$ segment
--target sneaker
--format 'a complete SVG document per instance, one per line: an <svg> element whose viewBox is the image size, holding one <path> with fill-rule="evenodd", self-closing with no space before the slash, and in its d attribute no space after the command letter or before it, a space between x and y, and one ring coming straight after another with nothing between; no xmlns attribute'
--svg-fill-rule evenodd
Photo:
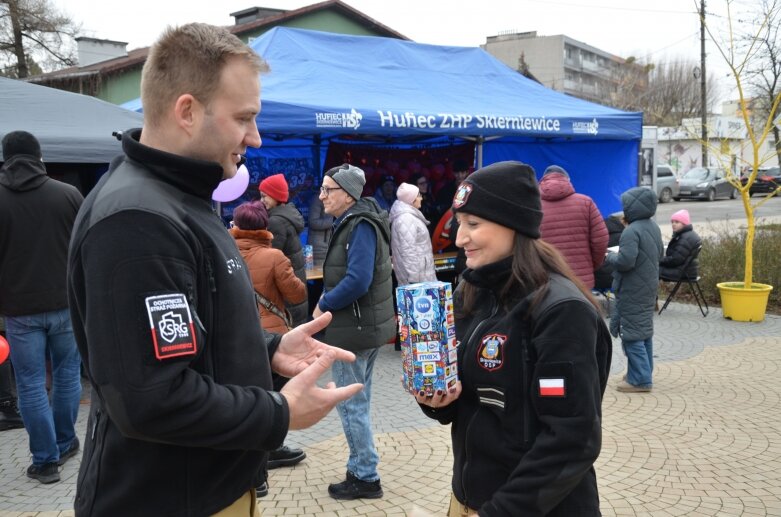
<svg viewBox="0 0 781 517"><path fill-rule="evenodd" d="M335 499L342 500L364 499L365 498L373 499L383 497L383 492L379 479L371 482L361 480L348 471L345 481L329 485L328 490L330 496Z"/></svg>
<svg viewBox="0 0 781 517"><path fill-rule="evenodd" d="M301 449L288 447L283 445L282 447L270 452L267 467L269 469L275 469L280 467L291 466L295 465L306 458L306 453Z"/></svg>
<svg viewBox="0 0 781 517"><path fill-rule="evenodd" d="M57 462L51 462L41 465L30 465L27 470L27 476L37 480L43 484L49 484L61 481L59 475Z"/></svg>
<svg viewBox="0 0 781 517"><path fill-rule="evenodd" d="M67 450L59 454L61 455L57 464L61 466L65 464L68 459L76 455L79 451L80 443L76 436Z"/></svg>
<svg viewBox="0 0 781 517"><path fill-rule="evenodd" d="M0 431L23 428L24 424L14 401L9 401L0 403Z"/></svg>
<svg viewBox="0 0 781 517"><path fill-rule="evenodd" d="M255 488L256 492L256 497L258 498L262 498L268 495L269 487L268 488L268 484L265 480Z"/></svg>
<svg viewBox="0 0 781 517"><path fill-rule="evenodd" d="M633 385L624 380L623 380L616 385L617 391L622 392L652 392L652 386L641 386Z"/></svg>

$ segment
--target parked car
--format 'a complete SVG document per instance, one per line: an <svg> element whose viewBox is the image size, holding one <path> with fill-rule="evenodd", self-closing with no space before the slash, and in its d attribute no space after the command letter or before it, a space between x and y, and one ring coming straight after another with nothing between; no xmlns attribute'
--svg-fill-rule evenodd
<svg viewBox="0 0 781 517"><path fill-rule="evenodd" d="M657 165L657 171L656 190L659 202L662 203L666 203L671 201L678 196L679 190L679 182L672 169L669 165Z"/></svg>
<svg viewBox="0 0 781 517"><path fill-rule="evenodd" d="M756 194L768 194L774 191L781 186L781 168L777 167L771 167L764 169L760 169L756 178L749 191L749 196ZM741 181L744 186L748 178L742 176Z"/></svg>
<svg viewBox="0 0 781 517"><path fill-rule="evenodd" d="M731 199L737 198L737 190L726 180L726 174L723 169L717 168L710 168L699 167L688 170L679 181L679 194L673 198L676 200L683 198L704 199L712 201L718 197L728 197Z"/></svg>

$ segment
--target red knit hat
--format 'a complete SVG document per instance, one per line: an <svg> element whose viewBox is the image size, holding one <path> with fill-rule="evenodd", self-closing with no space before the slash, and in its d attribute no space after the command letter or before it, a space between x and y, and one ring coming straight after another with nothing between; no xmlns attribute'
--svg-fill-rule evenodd
<svg viewBox="0 0 781 517"><path fill-rule="evenodd" d="M289 198L289 190L288 185L283 174L279 173L266 178L259 184L259 191L265 194L280 203L286 203Z"/></svg>

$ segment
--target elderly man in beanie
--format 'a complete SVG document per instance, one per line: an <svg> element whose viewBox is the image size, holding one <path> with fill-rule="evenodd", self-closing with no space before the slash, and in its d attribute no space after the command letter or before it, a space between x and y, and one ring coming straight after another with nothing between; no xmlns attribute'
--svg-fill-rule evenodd
<svg viewBox="0 0 781 517"><path fill-rule="evenodd" d="M68 306L66 279L68 247L74 221L84 198L75 187L49 178L42 160L41 148L35 136L25 131L16 131L6 134L2 141L4 163L0 171L0 314L6 317L6 332L16 379L19 409L28 434L32 463L27 470L27 476L46 484L60 481L58 467L78 452L80 446L75 429L81 392L80 373L80 356L74 336ZM46 388L46 358L51 360L52 381L51 404Z"/></svg>
<svg viewBox="0 0 781 517"><path fill-rule="evenodd" d="M466 249L466 267L453 297L459 382L429 396L422 392L414 394L426 415L446 425L450 423L454 464L449 516L528 516L595 517L600 515L597 479L593 466L601 448L601 403L610 367L612 340L590 292L579 283L556 248L540 239L541 205L535 172L529 165L507 160L477 170L460 184L453 201L453 209L460 224L455 244Z"/></svg>
<svg viewBox="0 0 781 517"><path fill-rule="evenodd" d="M268 177L261 181L259 188L261 199L269 213L268 229L273 235L272 247L280 250L290 259L296 275L302 282L306 283L306 276L305 261L300 236L306 226L303 216L293 204L289 204L289 191L288 184L283 174L279 173ZM289 309L295 326L305 323L308 319L308 299L301 303L289 305ZM269 464L274 468L273 457Z"/></svg>
<svg viewBox="0 0 781 517"><path fill-rule="evenodd" d="M594 201L589 197L583 194L576 193L566 170L557 165L551 165L545 170L539 185L540 189L543 217L540 228L541 238L556 247L562 254L571 268L587 288L592 289L595 284L594 273L603 263L607 247L609 236L605 223Z"/></svg>
<svg viewBox="0 0 781 517"><path fill-rule="evenodd" d="M326 311L333 312L333 320L325 331L325 342L355 352L355 363L336 363L332 366L333 378L338 387L357 382L365 385L361 393L337 406L349 448L346 477L344 481L330 485L328 491L332 498L340 499L381 498L383 493L377 468L379 457L373 442L370 414L372 372L379 348L395 336L396 324L392 292L390 250L390 230L387 213L381 209L373 198L361 198L366 176L361 169L347 163L329 170L325 174L320 192L325 212L335 217L334 229L323 267L324 292L315 309L314 316Z"/></svg>

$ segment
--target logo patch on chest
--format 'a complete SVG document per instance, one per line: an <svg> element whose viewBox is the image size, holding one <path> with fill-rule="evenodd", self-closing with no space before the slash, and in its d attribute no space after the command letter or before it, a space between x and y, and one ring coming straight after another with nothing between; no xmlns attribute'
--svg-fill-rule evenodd
<svg viewBox="0 0 781 517"><path fill-rule="evenodd" d="M499 370L503 365L504 355L503 348L508 336L500 334L490 334L483 337L477 351L477 356L478 364L483 368L489 371Z"/></svg>
<svg viewBox="0 0 781 517"><path fill-rule="evenodd" d="M151 330L155 355L159 360L186 355L194 355L198 352L192 316L185 295L180 293L170 294L147 297L145 303Z"/></svg>

